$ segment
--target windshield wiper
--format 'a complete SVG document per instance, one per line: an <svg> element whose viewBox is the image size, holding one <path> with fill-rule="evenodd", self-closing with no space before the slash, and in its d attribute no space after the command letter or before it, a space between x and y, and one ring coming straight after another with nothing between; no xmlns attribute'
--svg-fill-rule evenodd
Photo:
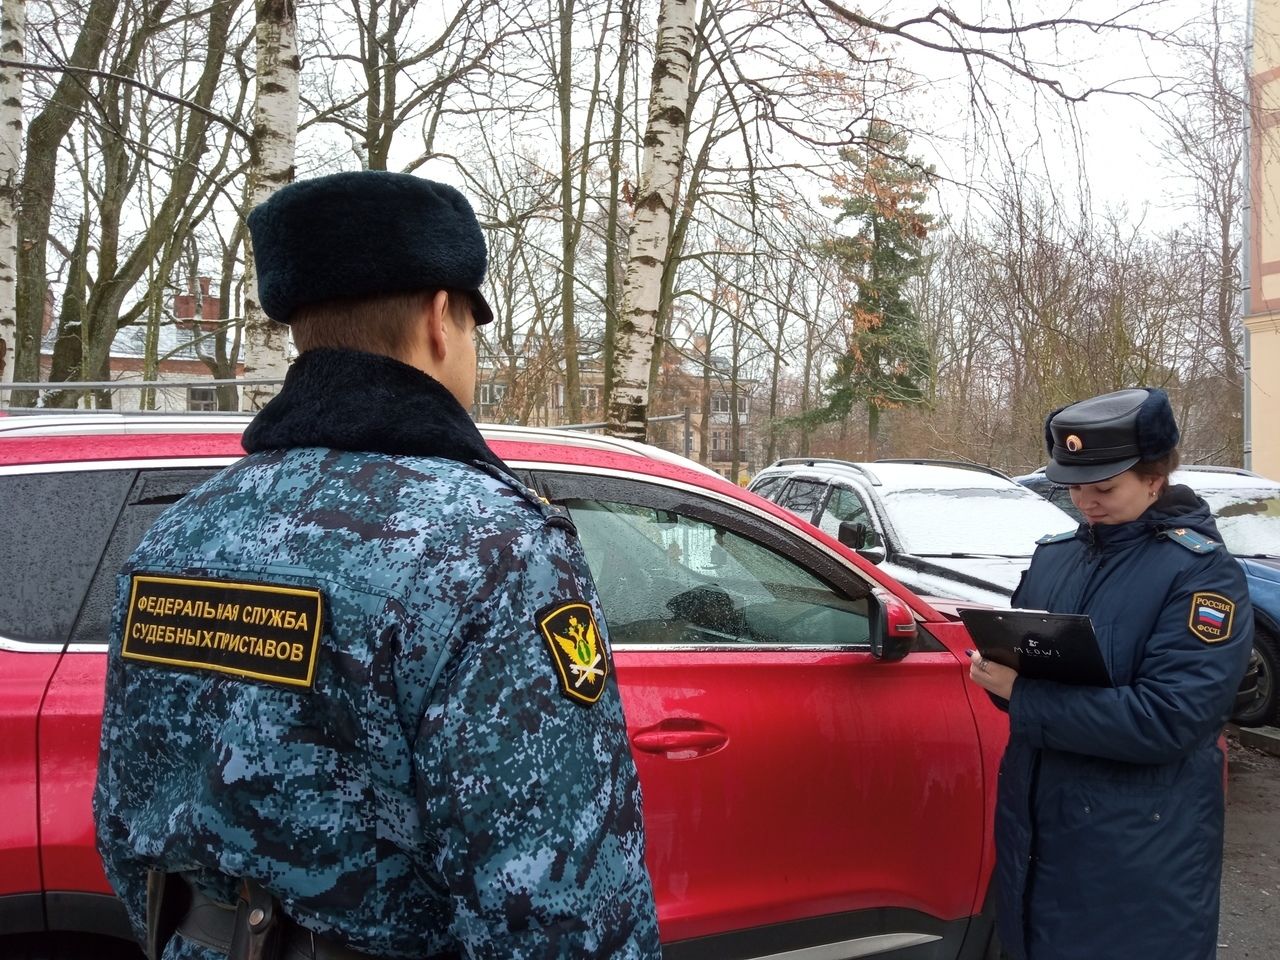
<svg viewBox="0 0 1280 960"><path fill-rule="evenodd" d="M1008 554L986 553L954 552L950 553L942 553L916 554L916 556L928 558L984 558L1007 559L1015 559L1029 557L1031 554Z"/></svg>
<svg viewBox="0 0 1280 960"><path fill-rule="evenodd" d="M1234 557L1248 559L1280 559L1280 555L1265 553L1256 553L1254 554L1234 554Z"/></svg>

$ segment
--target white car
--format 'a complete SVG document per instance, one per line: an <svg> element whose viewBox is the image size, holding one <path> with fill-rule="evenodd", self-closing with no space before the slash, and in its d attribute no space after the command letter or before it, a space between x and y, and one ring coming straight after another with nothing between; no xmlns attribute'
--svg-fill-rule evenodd
<svg viewBox="0 0 1280 960"><path fill-rule="evenodd" d="M794 512L847 545L918 594L1005 607L1030 561L1038 538L1073 529L1078 524L1062 510L992 468L960 462L928 460L884 460L862 463L820 458L792 458L778 461L756 475L748 489Z"/></svg>

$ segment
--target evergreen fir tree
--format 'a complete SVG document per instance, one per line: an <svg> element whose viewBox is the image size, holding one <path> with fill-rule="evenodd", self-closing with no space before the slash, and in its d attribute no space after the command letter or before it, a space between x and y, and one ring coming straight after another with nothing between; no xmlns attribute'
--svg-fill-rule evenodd
<svg viewBox="0 0 1280 960"><path fill-rule="evenodd" d="M921 252L932 218L921 210L934 172L907 156L907 136L881 121L871 121L863 145L840 151L846 167L832 179L838 193L823 199L826 205L841 208L836 222L856 224L856 232L823 243L822 250L835 259L854 296L844 304L848 340L829 380L823 406L813 414L814 421L837 422L848 416L855 404L866 403L868 415L868 437L871 457L878 455L880 411L923 402L930 373L927 350L916 310L905 294L909 281L925 272L928 258Z"/></svg>

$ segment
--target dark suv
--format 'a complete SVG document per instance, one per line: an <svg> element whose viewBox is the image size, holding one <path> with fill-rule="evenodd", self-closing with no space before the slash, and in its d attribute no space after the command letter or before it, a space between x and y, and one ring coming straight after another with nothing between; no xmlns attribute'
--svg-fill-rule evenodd
<svg viewBox="0 0 1280 960"><path fill-rule="evenodd" d="M1190 487L1207 502L1217 521L1225 546L1242 563L1255 613L1254 655L1251 671L1256 677L1255 695L1240 706L1232 719L1244 726L1266 725L1276 721L1280 672L1280 483L1246 470L1226 467L1191 466L1175 471L1170 481ZM1016 478L1018 482L1047 498L1078 521L1081 516L1072 503L1068 489L1049 480L1042 469L1032 474Z"/></svg>

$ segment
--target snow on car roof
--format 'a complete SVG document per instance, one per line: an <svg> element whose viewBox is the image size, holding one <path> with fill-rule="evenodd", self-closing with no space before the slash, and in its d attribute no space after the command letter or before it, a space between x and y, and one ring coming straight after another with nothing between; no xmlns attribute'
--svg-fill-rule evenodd
<svg viewBox="0 0 1280 960"><path fill-rule="evenodd" d="M816 459L810 464L798 458L769 467L784 475L799 472L829 478L860 476L887 492L891 490L926 489L1007 489L1015 485L1011 479L984 467L955 464L879 461L875 462L850 462Z"/></svg>
<svg viewBox="0 0 1280 960"><path fill-rule="evenodd" d="M1280 490L1280 482L1258 475L1227 470L1215 470L1211 468L1179 469L1171 476L1171 481L1176 484L1183 484L1195 490L1208 489L1239 489L1262 490L1272 489Z"/></svg>

